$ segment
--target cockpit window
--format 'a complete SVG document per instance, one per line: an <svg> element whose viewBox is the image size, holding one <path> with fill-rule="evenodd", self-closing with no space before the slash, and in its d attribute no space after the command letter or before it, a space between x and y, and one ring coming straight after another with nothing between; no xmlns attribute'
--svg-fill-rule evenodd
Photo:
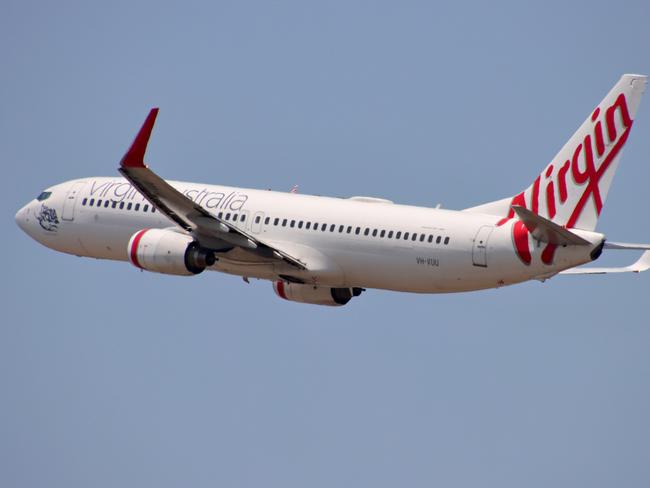
<svg viewBox="0 0 650 488"><path fill-rule="evenodd" d="M37 198L38 201L43 201L47 199L51 196L52 192L46 191L42 192Z"/></svg>

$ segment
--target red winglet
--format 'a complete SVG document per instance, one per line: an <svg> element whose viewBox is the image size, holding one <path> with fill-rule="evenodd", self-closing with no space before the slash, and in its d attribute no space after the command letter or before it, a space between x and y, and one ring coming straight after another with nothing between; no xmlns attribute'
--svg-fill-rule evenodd
<svg viewBox="0 0 650 488"><path fill-rule="evenodd" d="M144 163L144 156L147 146L155 121L159 108L153 108L149 113L141 128L130 147L123 157L120 163L121 167L139 167L143 168L146 167Z"/></svg>

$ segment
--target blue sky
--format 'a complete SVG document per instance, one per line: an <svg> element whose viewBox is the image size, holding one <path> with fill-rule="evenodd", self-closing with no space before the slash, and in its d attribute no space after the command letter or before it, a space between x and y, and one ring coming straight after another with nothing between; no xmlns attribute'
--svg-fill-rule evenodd
<svg viewBox="0 0 650 488"><path fill-rule="evenodd" d="M351 486L645 487L650 476L650 330L646 310L650 276L565 277L472 294L418 295L370 291L339 310L292 304L276 299L269 284L211 273L188 279L141 273L129 265L60 255L33 242L14 225L14 212L48 185L81 176L111 175L150 107L161 108L146 160L166 178L281 190L299 183L301 192L336 196L373 195L409 204L461 208L508 196L527 186L623 72L650 73L650 7L647 2L353 2L41 2L8 0L0 16L0 59L3 68L0 98L0 156L6 177L0 200L5 211L0 339L0 485L17 487L210 486L344 487ZM649 243L647 188L650 180L650 100L642 103L598 228L614 240ZM602 262L627 264L637 256L620 252Z"/></svg>

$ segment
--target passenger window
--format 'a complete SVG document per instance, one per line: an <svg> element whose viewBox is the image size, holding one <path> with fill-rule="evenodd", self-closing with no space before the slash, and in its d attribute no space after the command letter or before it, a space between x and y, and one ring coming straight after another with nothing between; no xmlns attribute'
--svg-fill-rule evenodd
<svg viewBox="0 0 650 488"><path fill-rule="evenodd" d="M246 218L246 214L242 214L240 220L240 222L244 222Z"/></svg>
<svg viewBox="0 0 650 488"><path fill-rule="evenodd" d="M420 242L423 242L426 236L424 235L426 234L421 234L420 237Z"/></svg>
<svg viewBox="0 0 650 488"><path fill-rule="evenodd" d="M149 207L148 203L147 205L146 203L143 207L143 211L146 212L148 211ZM115 206L116 205L113 205L113 209Z"/></svg>
<svg viewBox="0 0 650 488"><path fill-rule="evenodd" d="M274 226L277 226L279 223L279 218L275 218L274 221Z"/></svg>
<svg viewBox="0 0 650 488"><path fill-rule="evenodd" d="M416 241L417 239L417 233L414 233L412 236L412 241Z"/></svg>
<svg viewBox="0 0 650 488"><path fill-rule="evenodd" d="M301 229L302 229L303 225L303 221L302 220L298 222L298 228Z"/></svg>
<svg viewBox="0 0 650 488"><path fill-rule="evenodd" d="M270 222L270 217L266 217L264 223L266 225L268 225Z"/></svg>
<svg viewBox="0 0 650 488"><path fill-rule="evenodd" d="M221 219L223 218L223 212L219 212L218 214L218 218Z"/></svg>
<svg viewBox="0 0 650 488"><path fill-rule="evenodd" d="M396 239L400 239L401 235L401 231L398 231L395 236Z"/></svg>
<svg viewBox="0 0 650 488"><path fill-rule="evenodd" d="M405 232L403 238L404 240L408 240L409 234L409 232Z"/></svg>
<svg viewBox="0 0 650 488"><path fill-rule="evenodd" d="M256 216L255 219L255 223L258 224L260 223L261 219L261 217L260 216Z"/></svg>
<svg viewBox="0 0 650 488"><path fill-rule="evenodd" d="M330 227L330 232L334 232L336 226L334 225L336 224L331 224Z"/></svg>
<svg viewBox="0 0 650 488"><path fill-rule="evenodd" d="M311 226L311 222L307 221L309 222L306 222L305 228L308 230L309 230Z"/></svg>
<svg viewBox="0 0 650 488"><path fill-rule="evenodd" d="M291 228L294 228L295 226L295 222L296 222L295 220L291 220L290 225Z"/></svg>
<svg viewBox="0 0 650 488"><path fill-rule="evenodd" d="M390 240L393 236L393 232L392 230L388 232L388 237Z"/></svg>
<svg viewBox="0 0 650 488"><path fill-rule="evenodd" d="M316 231L318 230L318 223L315 222L313 225L313 230Z"/></svg>
<svg viewBox="0 0 650 488"><path fill-rule="evenodd" d="M339 227L339 233L343 233L344 229L344 227L345 226L341 225Z"/></svg>
<svg viewBox="0 0 650 488"><path fill-rule="evenodd" d="M449 237L445 237L444 244L446 245L448 244L450 239Z"/></svg>
<svg viewBox="0 0 650 488"><path fill-rule="evenodd" d="M89 204L90 206L94 206L94 199L90 199L90 203Z"/></svg>
<svg viewBox="0 0 650 488"><path fill-rule="evenodd" d="M108 207L110 203L110 201L109 200L105 200L104 204L104 208L108 208Z"/></svg>
<svg viewBox="0 0 650 488"><path fill-rule="evenodd" d="M364 232L364 236L368 236L370 231L370 229L369 228L365 228Z"/></svg>
<svg viewBox="0 0 650 488"><path fill-rule="evenodd" d="M352 230L352 226L348 226L347 229L347 234L350 234Z"/></svg>
<svg viewBox="0 0 650 488"><path fill-rule="evenodd" d="M139 211L140 207L140 204L138 203L136 204L135 205L135 211Z"/></svg>
<svg viewBox="0 0 650 488"><path fill-rule="evenodd" d="M378 232L377 229L374 229L372 235L374 237L376 237Z"/></svg>
<svg viewBox="0 0 650 488"><path fill-rule="evenodd" d="M286 227L287 223L287 219L283 219L282 224L283 227Z"/></svg>
<svg viewBox="0 0 650 488"><path fill-rule="evenodd" d="M231 216L230 212L229 214L228 212L225 217L226 220L230 220Z"/></svg>
<svg viewBox="0 0 650 488"><path fill-rule="evenodd" d="M386 231L385 230L381 230L380 234L380 238L384 238L385 236Z"/></svg>
<svg viewBox="0 0 650 488"><path fill-rule="evenodd" d="M156 208L153 206L152 205L151 212L154 213L156 212Z"/></svg>
<svg viewBox="0 0 650 488"><path fill-rule="evenodd" d="M359 235L361 230L361 228L360 227L356 227L355 232L356 235Z"/></svg>
<svg viewBox="0 0 650 488"><path fill-rule="evenodd" d="M97 203L97 207L101 207L102 201L101 199L98 199L96 203Z"/></svg>
<svg viewBox="0 0 650 488"><path fill-rule="evenodd" d="M233 222L236 222L238 219L238 214L233 214L232 218Z"/></svg>
<svg viewBox="0 0 650 488"><path fill-rule="evenodd" d="M117 201L113 201L111 205L111 206L114 210L117 206L118 201L117 203Z"/></svg>
<svg viewBox="0 0 650 488"><path fill-rule="evenodd" d="M433 239L433 235L429 235L428 238L428 242L431 243L432 243Z"/></svg>
<svg viewBox="0 0 650 488"><path fill-rule="evenodd" d="M124 205L125 205L123 201L121 201L119 206L120 210L124 209Z"/></svg>
<svg viewBox="0 0 650 488"><path fill-rule="evenodd" d="M85 198L82 201L82 205L85 206L87 204L87 200L89 199ZM40 196L40 194L38 200L41 201Z"/></svg>
<svg viewBox="0 0 650 488"><path fill-rule="evenodd" d="M321 231L324 232L326 231L327 226L328 225L324 223L322 224L321 225Z"/></svg>
<svg viewBox="0 0 650 488"><path fill-rule="evenodd" d="M131 210L132 208L132 204L130 201L127 206L127 210Z"/></svg>
<svg viewBox="0 0 650 488"><path fill-rule="evenodd" d="M440 244L441 242L441 236L437 236L436 241L437 244Z"/></svg>

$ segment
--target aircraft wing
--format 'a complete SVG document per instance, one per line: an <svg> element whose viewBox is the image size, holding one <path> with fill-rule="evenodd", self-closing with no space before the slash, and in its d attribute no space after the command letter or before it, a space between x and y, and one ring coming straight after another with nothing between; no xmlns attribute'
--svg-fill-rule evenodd
<svg viewBox="0 0 650 488"><path fill-rule="evenodd" d="M119 171L137 190L141 192L154 207L196 238L200 242L208 248L221 247L225 244L231 247L240 247L266 258L275 258L286 262L299 269L306 270L306 264L275 246L266 243L229 222L219 218L208 211L177 190L151 170L144 162L144 156L159 108L152 108L142 127L121 161Z"/></svg>

